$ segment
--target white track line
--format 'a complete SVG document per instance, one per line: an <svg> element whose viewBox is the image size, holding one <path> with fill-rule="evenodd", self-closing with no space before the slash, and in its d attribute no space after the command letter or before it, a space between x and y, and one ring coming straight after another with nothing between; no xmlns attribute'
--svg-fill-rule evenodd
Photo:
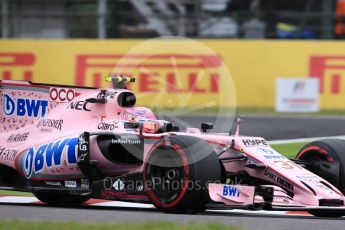
<svg viewBox="0 0 345 230"><path fill-rule="evenodd" d="M256 214L263 215L277 215L302 216L313 216L310 214L308 214L304 212L297 213L289 213L286 211L269 211L261 210L253 211L237 209L233 209L235 210L206 210L207 212L218 213L227 213L242 214L240 213L247 214L251 214L258 215Z"/></svg>
<svg viewBox="0 0 345 230"><path fill-rule="evenodd" d="M316 120L345 120L345 116L343 115L330 115L306 114L285 114L279 113L281 114L245 114L239 117L243 119L244 121L246 117L255 118L264 118L279 119L283 118L284 119L297 119Z"/></svg>
<svg viewBox="0 0 345 230"><path fill-rule="evenodd" d="M34 197L24 196L3 196L5 197L0 197L0 203L18 203L25 204L34 203L39 201L38 199Z"/></svg>
<svg viewBox="0 0 345 230"><path fill-rule="evenodd" d="M109 207L121 207L138 208L154 208L154 206L150 204L138 203L127 202L117 201L111 201L107 202L103 202L89 205L92 206Z"/></svg>

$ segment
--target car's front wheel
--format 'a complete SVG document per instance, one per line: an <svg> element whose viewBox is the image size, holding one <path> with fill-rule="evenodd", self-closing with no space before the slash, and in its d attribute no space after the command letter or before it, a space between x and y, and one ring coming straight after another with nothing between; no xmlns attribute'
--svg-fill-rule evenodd
<svg viewBox="0 0 345 230"><path fill-rule="evenodd" d="M321 140L314 141L304 146L299 152L295 158L303 161L307 163L311 163L311 166L307 167L308 170L321 177L326 180L334 186L338 188L345 195L345 140L337 139L325 139ZM312 210L314 211L309 211L312 215L320 217L338 217L345 216L345 211L316 210Z"/></svg>
<svg viewBox="0 0 345 230"><path fill-rule="evenodd" d="M168 142L164 140L158 142L149 154L144 164L144 179L146 192L153 203L158 209L171 213L197 213L205 210L205 205L209 200L207 184L221 179L221 168L217 156L209 145L205 141L198 138L187 136L174 136L169 138Z"/></svg>

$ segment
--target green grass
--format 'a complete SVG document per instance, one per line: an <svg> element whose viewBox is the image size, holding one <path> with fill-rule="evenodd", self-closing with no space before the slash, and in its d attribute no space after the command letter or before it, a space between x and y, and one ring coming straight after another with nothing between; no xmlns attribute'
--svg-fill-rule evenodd
<svg viewBox="0 0 345 230"><path fill-rule="evenodd" d="M308 144L305 142L301 142L299 143L295 143L281 144L277 144L271 145L271 147L283 155L289 158L295 158L295 157L300 149L306 144Z"/></svg>
<svg viewBox="0 0 345 230"><path fill-rule="evenodd" d="M138 229L145 230L158 230L162 229L181 230L221 230L225 229L232 230L239 230L245 228L234 226L227 226L217 223L197 223L193 222L184 224L179 224L171 222L163 221L132 222L108 222L86 223L77 222L73 221L67 222L58 222L36 221L20 221L15 220L11 221L0 221L0 229L27 230L25 229L32 230L30 229L41 230L39 229L45 230L49 227L49 230L80 230L78 229L85 230L83 229L92 230L106 229L113 230L134 230Z"/></svg>
<svg viewBox="0 0 345 230"><path fill-rule="evenodd" d="M0 190L0 195L9 195L24 196L32 196L32 193L26 192L22 192L7 190Z"/></svg>

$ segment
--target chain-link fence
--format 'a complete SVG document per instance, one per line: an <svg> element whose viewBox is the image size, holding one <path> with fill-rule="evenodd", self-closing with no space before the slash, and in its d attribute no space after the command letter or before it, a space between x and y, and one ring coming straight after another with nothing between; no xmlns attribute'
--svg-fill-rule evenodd
<svg viewBox="0 0 345 230"><path fill-rule="evenodd" d="M342 23L341 15L336 16L337 0L190 0L79 0L1 0L1 30L3 38L142 38L174 35L190 37L213 38L281 38L316 39L330 39L343 36L341 32L337 33L336 27Z"/></svg>

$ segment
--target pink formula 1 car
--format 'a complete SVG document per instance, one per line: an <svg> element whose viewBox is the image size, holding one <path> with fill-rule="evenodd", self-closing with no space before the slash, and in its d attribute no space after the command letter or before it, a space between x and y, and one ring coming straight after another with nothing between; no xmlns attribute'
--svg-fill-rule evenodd
<svg viewBox="0 0 345 230"><path fill-rule="evenodd" d="M184 132L180 132L177 126L169 122L157 119L150 109L142 107L135 107L136 96L124 86L126 82L133 82L134 78L109 76L105 78L112 83L113 89L86 88L4 80L0 84L2 110L0 132L0 188L6 189L31 192L40 200L51 205L63 205L80 204L91 198L151 203L160 210L176 213L192 213L201 212L207 208L227 208L277 210L305 210L317 216L328 216L333 217L345 215L344 197L345 187L345 140L324 140L311 143L304 147L293 160L288 159L270 147L264 138L239 135L239 124L235 135L213 134L207 133L213 124L202 123L202 129L189 128Z"/></svg>

